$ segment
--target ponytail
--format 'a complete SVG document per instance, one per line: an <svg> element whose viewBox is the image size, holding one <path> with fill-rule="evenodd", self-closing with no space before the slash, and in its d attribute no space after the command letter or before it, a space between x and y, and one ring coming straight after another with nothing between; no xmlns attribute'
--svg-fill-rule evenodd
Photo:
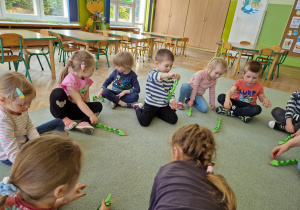
<svg viewBox="0 0 300 210"><path fill-rule="evenodd" d="M68 75L69 71L68 70L71 64L71 60L70 59L62 70L60 74L60 77L59 84L61 84L65 77Z"/></svg>
<svg viewBox="0 0 300 210"><path fill-rule="evenodd" d="M5 203L8 196L6 195L7 196L2 196L0 193L0 207L2 207Z"/></svg>

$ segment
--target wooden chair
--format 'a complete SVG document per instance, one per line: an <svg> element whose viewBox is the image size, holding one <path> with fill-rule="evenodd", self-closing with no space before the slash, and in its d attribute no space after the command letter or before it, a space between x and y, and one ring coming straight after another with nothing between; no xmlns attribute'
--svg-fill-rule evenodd
<svg viewBox="0 0 300 210"><path fill-rule="evenodd" d="M280 59L278 60L280 61L274 64L277 65L277 79L279 76L279 66L284 63L285 60L289 52L289 50L285 50L281 55ZM273 70L272 79L273 77L274 72Z"/></svg>
<svg viewBox="0 0 300 210"><path fill-rule="evenodd" d="M0 59L0 63L9 62L13 62L14 67L16 72L18 71L19 62L24 62L26 72L25 76L28 77L28 78L31 83L31 78L28 69L28 67L24 58L23 57L23 47L24 43L23 36L22 36L18 34L10 33L6 33L8 34L4 34L0 35L0 50L1 54ZM6 47L12 47L19 48L19 55L12 55L14 54L9 55L5 55L4 52L4 48Z"/></svg>
<svg viewBox="0 0 300 210"><path fill-rule="evenodd" d="M262 75L267 67L268 67L268 68L267 72L265 80L266 79L267 79L268 74L270 66L272 62L272 60L271 59L274 54L274 50L269 48L264 48L259 51L259 55L256 59L262 66L263 64ZM262 57L262 56L266 56L267 57ZM269 59L266 59L267 58Z"/></svg>
<svg viewBox="0 0 300 210"><path fill-rule="evenodd" d="M96 47L90 47L89 51L91 51L89 52L95 54L96 60L96 69L98 69L97 65L99 58L100 55L105 55L107 60L108 67L110 67L108 59L108 57L107 52L108 54L109 41L105 41L101 40L97 42Z"/></svg>
<svg viewBox="0 0 300 210"><path fill-rule="evenodd" d="M248 57L247 58L246 64L247 63L250 57L252 61L253 60L254 54L249 52L245 53L242 53L241 57L242 56ZM241 41L240 44L243 45L251 45L251 43L247 41Z"/></svg>
<svg viewBox="0 0 300 210"><path fill-rule="evenodd" d="M178 49L178 53L175 52L176 55L177 53L177 57L180 53L181 55L184 50L184 55L186 58L186 50L189 40L189 38L188 37L184 37L183 39L182 37L182 40L177 42L176 48L176 52ZM179 48L181 49L179 54Z"/></svg>
<svg viewBox="0 0 300 210"><path fill-rule="evenodd" d="M110 37L110 34L106 31L102 31L102 35L106 37ZM114 43L115 44L110 43L109 46L109 51L111 56L112 50L113 45L115 47L114 45L116 44ZM114 49L115 49L116 48L114 48Z"/></svg>
<svg viewBox="0 0 300 210"><path fill-rule="evenodd" d="M137 48L138 52L137 53L143 57L143 61L144 63L144 59L146 52L148 56L148 60L150 60L151 49L152 45L153 39L149 38L148 40L147 38L147 42L144 42L143 45L138 46Z"/></svg>
<svg viewBox="0 0 300 210"><path fill-rule="evenodd" d="M49 53L49 48L46 53L45 51L44 53L44 47L43 45L41 50L37 49L24 49L23 53L25 53L23 54L29 56L28 59L27 65L29 68L30 62L31 57L35 55L37 58L42 69L43 71L44 69L41 62L39 58L39 56L44 56L47 62L51 72L51 66L49 61L47 57L47 56ZM44 29L41 29L40 32L40 34L48 35L48 31Z"/></svg>
<svg viewBox="0 0 300 210"><path fill-rule="evenodd" d="M9 48L3 48L3 53L7 53L8 56L9 54L13 55L13 53L11 49ZM11 62L8 62L9 68L10 71L11 69ZM0 52L1 54L1 49Z"/></svg>
<svg viewBox="0 0 300 210"><path fill-rule="evenodd" d="M222 45L222 47L220 53L221 57L224 57L222 58L227 59L228 63L228 68L227 70L232 66L234 61L238 59L237 56L239 54L236 54L236 56L232 56L230 53L231 48L232 50L232 44L228 42L224 42ZM238 65L238 72L239 74L240 67L240 63L235 64Z"/></svg>
<svg viewBox="0 0 300 210"><path fill-rule="evenodd" d="M120 50L129 51L131 50L133 54L135 53L134 50L135 48L133 47L129 37L125 35L121 36L121 41L119 42L120 46L119 48Z"/></svg>
<svg viewBox="0 0 300 210"><path fill-rule="evenodd" d="M170 36L166 36L165 39L164 44L164 48L171 50L171 46L172 48L172 53L174 53L174 50L176 54L176 46L174 42L176 41Z"/></svg>

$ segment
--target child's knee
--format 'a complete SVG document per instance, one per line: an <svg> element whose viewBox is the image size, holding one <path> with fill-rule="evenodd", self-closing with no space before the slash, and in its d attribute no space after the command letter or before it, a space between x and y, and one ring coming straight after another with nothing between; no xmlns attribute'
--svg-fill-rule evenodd
<svg viewBox="0 0 300 210"><path fill-rule="evenodd" d="M259 115L261 113L262 109L260 106L256 105L254 108L254 111L255 115Z"/></svg>
<svg viewBox="0 0 300 210"><path fill-rule="evenodd" d="M219 98L217 99L219 103L223 105L224 104L226 95L225 94L221 94L217 97Z"/></svg>
<svg viewBox="0 0 300 210"><path fill-rule="evenodd" d="M67 95L63 89L61 88L56 88L51 92L50 96L50 100L62 100L67 99Z"/></svg>
<svg viewBox="0 0 300 210"><path fill-rule="evenodd" d="M278 107L275 107L271 112L271 113L273 117L276 116L277 116L282 112L282 108Z"/></svg>
<svg viewBox="0 0 300 210"><path fill-rule="evenodd" d="M99 102L93 102L94 104L94 108L93 109L94 113L100 113L102 110L102 104Z"/></svg>
<svg viewBox="0 0 300 210"><path fill-rule="evenodd" d="M133 102L137 102L139 98L139 94L137 93L131 93Z"/></svg>
<svg viewBox="0 0 300 210"><path fill-rule="evenodd" d="M63 119L57 118L54 120L55 125L57 125L56 128L56 130L61 131L63 131L65 129L65 125L63 121L61 120Z"/></svg>
<svg viewBox="0 0 300 210"><path fill-rule="evenodd" d="M171 124L176 124L178 120L178 116L175 114L176 115L172 116L168 122Z"/></svg>
<svg viewBox="0 0 300 210"><path fill-rule="evenodd" d="M108 89L104 89L103 94L102 92L102 96L106 98L109 94L110 92L110 90Z"/></svg>
<svg viewBox="0 0 300 210"><path fill-rule="evenodd" d="M199 107L198 110L203 113L206 113L208 110L208 106L202 106L204 107Z"/></svg>

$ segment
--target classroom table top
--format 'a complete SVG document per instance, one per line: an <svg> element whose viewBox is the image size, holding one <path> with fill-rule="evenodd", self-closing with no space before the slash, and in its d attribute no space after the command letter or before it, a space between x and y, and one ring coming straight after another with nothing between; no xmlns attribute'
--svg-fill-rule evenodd
<svg viewBox="0 0 300 210"><path fill-rule="evenodd" d="M137 27L127 26L109 26L109 29L128 29L141 30Z"/></svg>
<svg viewBox="0 0 300 210"><path fill-rule="evenodd" d="M155 38L153 38L142 35L136 34L132 34L127 32L121 31L107 31L110 35L119 36L120 36L120 37L124 35L129 37L130 39L141 40L150 39L148 38L153 39ZM102 32L102 30L101 30L97 32Z"/></svg>
<svg viewBox="0 0 300 210"><path fill-rule="evenodd" d="M232 47L238 49L247 51L251 51L258 52L260 49L267 48L267 47L258 46L250 44L251 45L247 45L234 42L230 42L232 45ZM222 45L222 43L220 42L218 42L215 44ZM275 54L280 54L283 52L275 52Z"/></svg>
<svg viewBox="0 0 300 210"><path fill-rule="evenodd" d="M90 42L96 42L101 40L110 41L120 41L120 39L110 37L106 37L95 33L86 32L77 30L72 30L54 29L47 29L47 31L52 32L58 34L62 36L65 36L83 41Z"/></svg>
<svg viewBox="0 0 300 210"><path fill-rule="evenodd" d="M40 34L40 33L27 30L18 29L0 29L0 35L2 34L13 33L17 34L22 35L24 40L43 40L56 39L56 37L44 35L45 34Z"/></svg>
<svg viewBox="0 0 300 210"><path fill-rule="evenodd" d="M159 33L153 32L143 32L143 34L147 34L145 33L150 34L154 36L166 38L164 37L169 36L173 38L174 39L181 39L184 37L177 36L166 34Z"/></svg>

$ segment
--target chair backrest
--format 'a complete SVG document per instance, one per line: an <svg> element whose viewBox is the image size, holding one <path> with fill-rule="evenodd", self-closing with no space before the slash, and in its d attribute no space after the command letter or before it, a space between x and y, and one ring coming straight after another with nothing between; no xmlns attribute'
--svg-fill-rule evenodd
<svg viewBox="0 0 300 210"><path fill-rule="evenodd" d="M229 42L224 42L222 45L222 49L231 50L232 48L232 44Z"/></svg>
<svg viewBox="0 0 300 210"><path fill-rule="evenodd" d="M260 50L259 53L259 59L261 55L264 56L272 56L274 54L274 50L269 48L264 48Z"/></svg>
<svg viewBox="0 0 300 210"><path fill-rule="evenodd" d="M151 37L151 35L152 34L148 33L143 34L148 37Z"/></svg>
<svg viewBox="0 0 300 210"><path fill-rule="evenodd" d="M173 42L173 38L170 36L166 36L165 38L165 42Z"/></svg>
<svg viewBox="0 0 300 210"><path fill-rule="evenodd" d="M46 29L42 29L39 31L40 34L47 35L48 37L49 33Z"/></svg>
<svg viewBox="0 0 300 210"><path fill-rule="evenodd" d="M273 52L280 52L281 51L281 47L277 46L272 46L269 48L275 51Z"/></svg>
<svg viewBox="0 0 300 210"><path fill-rule="evenodd" d="M189 42L189 38L187 37L183 37L182 40L182 42Z"/></svg>
<svg viewBox="0 0 300 210"><path fill-rule="evenodd" d="M18 34L10 33L6 33L8 34L4 34L0 35L0 50L1 56L0 63L4 63L5 58L4 60L3 58L5 57L3 48L6 47L19 47L20 51L20 55L23 55L23 50L22 48L24 44L23 36ZM18 56L17 60L23 60L23 56L19 57ZM13 61L12 59L11 61Z"/></svg>
<svg viewBox="0 0 300 210"><path fill-rule="evenodd" d="M98 41L96 45L98 46L98 53L100 53L100 50L105 50L107 53L109 45L109 41L101 40L99 41ZM101 48L101 47L105 47L106 48Z"/></svg>
<svg viewBox="0 0 300 210"><path fill-rule="evenodd" d="M247 41L241 41L240 44L245 45L251 45L251 43Z"/></svg>
<svg viewBox="0 0 300 210"><path fill-rule="evenodd" d="M102 31L103 36L109 37L110 36L108 32L106 31Z"/></svg>
<svg viewBox="0 0 300 210"><path fill-rule="evenodd" d="M128 36L124 35L122 36L121 37L121 41L128 41L129 43L130 39Z"/></svg>
<svg viewBox="0 0 300 210"><path fill-rule="evenodd" d="M133 31L133 34L140 34L140 32L138 31Z"/></svg>

